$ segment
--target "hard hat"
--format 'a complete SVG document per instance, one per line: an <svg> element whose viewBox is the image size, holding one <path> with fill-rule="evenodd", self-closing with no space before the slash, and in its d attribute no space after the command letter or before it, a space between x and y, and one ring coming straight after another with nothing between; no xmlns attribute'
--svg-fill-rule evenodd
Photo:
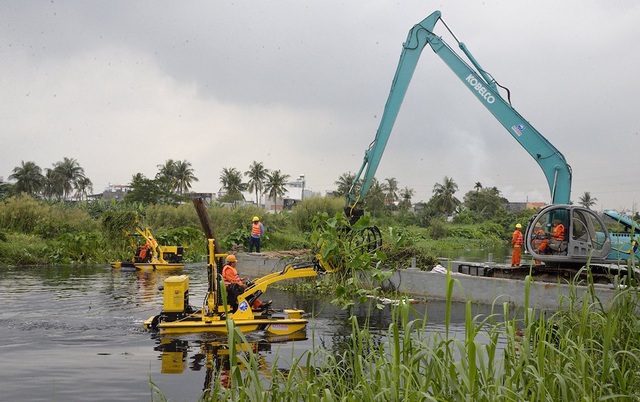
<svg viewBox="0 0 640 402"><path fill-rule="evenodd" d="M252 220L254 222L258 221L261 219L257 216L254 216Z"/></svg>
<svg viewBox="0 0 640 402"><path fill-rule="evenodd" d="M518 229L522 228L522 225L519 223L517 223L515 227Z"/></svg>
<svg viewBox="0 0 640 402"><path fill-rule="evenodd" d="M228 263L237 262L237 259L235 255L231 254L226 257L226 262Z"/></svg>
<svg viewBox="0 0 640 402"><path fill-rule="evenodd" d="M541 226L540 222L536 222L535 227L541 227Z"/></svg>

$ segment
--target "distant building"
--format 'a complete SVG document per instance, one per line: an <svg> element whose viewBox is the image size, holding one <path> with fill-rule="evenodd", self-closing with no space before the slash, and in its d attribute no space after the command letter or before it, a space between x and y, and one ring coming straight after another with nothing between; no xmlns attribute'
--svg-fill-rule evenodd
<svg viewBox="0 0 640 402"><path fill-rule="evenodd" d="M108 187L101 193L89 195L88 198L91 199L95 199L110 200L114 199L117 201L122 201L127 192L131 191L131 187L127 185L113 185L110 183Z"/></svg>
<svg viewBox="0 0 640 402"><path fill-rule="evenodd" d="M214 194L212 193L204 193L192 192L188 194L191 199L200 198L202 198L205 204L207 205L211 205L215 200Z"/></svg>

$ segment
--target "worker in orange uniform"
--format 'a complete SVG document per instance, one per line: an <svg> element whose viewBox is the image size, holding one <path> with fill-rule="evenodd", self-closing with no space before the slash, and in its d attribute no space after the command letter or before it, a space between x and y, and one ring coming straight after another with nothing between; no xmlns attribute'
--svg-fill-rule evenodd
<svg viewBox="0 0 640 402"><path fill-rule="evenodd" d="M524 243L523 236L521 230L522 226L519 222L515 227L516 228L513 233L511 243L513 247L513 251L511 259L511 266L514 267L520 266L521 256L521 250Z"/></svg>
<svg viewBox="0 0 640 402"><path fill-rule="evenodd" d="M249 252L253 252L254 246L256 252L260 254L260 248L261 238L264 233L264 227L260 220L259 216L254 216L252 220L252 224L249 245Z"/></svg>
<svg viewBox="0 0 640 402"><path fill-rule="evenodd" d="M554 227L552 232L549 232L547 237L542 243L539 248L539 251L545 254L550 252L551 246L549 246L549 235L556 242L559 244L564 241L565 233L565 228L559 219L555 219L553 222Z"/></svg>
<svg viewBox="0 0 640 402"><path fill-rule="evenodd" d="M248 288L248 277L240 277L236 269L237 257L231 254L226 257L226 264L222 271L222 275L227 293L227 302L233 312L238 308L237 297L241 294ZM253 302L252 309L259 309L263 306L260 300L257 299Z"/></svg>
<svg viewBox="0 0 640 402"><path fill-rule="evenodd" d="M540 222L537 222L534 227L534 231L532 239L532 246L536 253L540 253L540 248L543 243L547 238L546 234L542 228ZM539 260L535 259L535 264L540 265L542 262Z"/></svg>

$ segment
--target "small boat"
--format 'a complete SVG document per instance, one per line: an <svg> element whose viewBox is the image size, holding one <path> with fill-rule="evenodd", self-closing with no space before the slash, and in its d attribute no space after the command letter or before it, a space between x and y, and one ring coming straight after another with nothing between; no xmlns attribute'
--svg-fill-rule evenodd
<svg viewBox="0 0 640 402"><path fill-rule="evenodd" d="M183 261L184 247L180 246L163 246L159 245L149 228L142 229L136 228L137 234L141 236L145 241L143 245L137 246L130 233L124 232L130 240L132 248L136 251L131 260L120 261L109 263L112 267L117 269L140 270L175 270L182 269L184 265Z"/></svg>

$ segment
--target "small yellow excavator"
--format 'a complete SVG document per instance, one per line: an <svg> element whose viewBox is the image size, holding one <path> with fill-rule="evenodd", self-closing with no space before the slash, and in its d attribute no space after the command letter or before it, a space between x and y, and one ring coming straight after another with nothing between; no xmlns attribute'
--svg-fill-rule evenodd
<svg viewBox="0 0 640 402"><path fill-rule="evenodd" d="M306 329L307 321L304 310L296 309L273 310L268 304L259 308L254 308L254 301L266 291L269 285L284 280L316 276L332 270L326 265L317 260L288 264L282 271L269 274L248 283L247 289L237 297L237 308L232 310L226 299L226 292L221 275L221 269L226 254L220 253L202 199L198 198L193 200L207 238L208 260L208 289L200 309L189 305L189 277L185 275L171 276L165 279L163 291L163 309L160 314L151 317L143 323L144 329L157 331L161 334L178 334L204 332L223 334L227 334L229 329L228 323L229 319L243 333L262 331L271 336L287 336Z"/></svg>
<svg viewBox="0 0 640 402"><path fill-rule="evenodd" d="M183 260L184 246L160 246L148 227L143 230L139 227L136 227L136 233L145 240L145 244L138 246L135 242L131 233L127 231L124 231L130 242L131 246L135 251L135 254L131 260L115 262L109 264L114 268L118 268L144 270L156 270L160 269L167 270L183 269L184 265Z"/></svg>

